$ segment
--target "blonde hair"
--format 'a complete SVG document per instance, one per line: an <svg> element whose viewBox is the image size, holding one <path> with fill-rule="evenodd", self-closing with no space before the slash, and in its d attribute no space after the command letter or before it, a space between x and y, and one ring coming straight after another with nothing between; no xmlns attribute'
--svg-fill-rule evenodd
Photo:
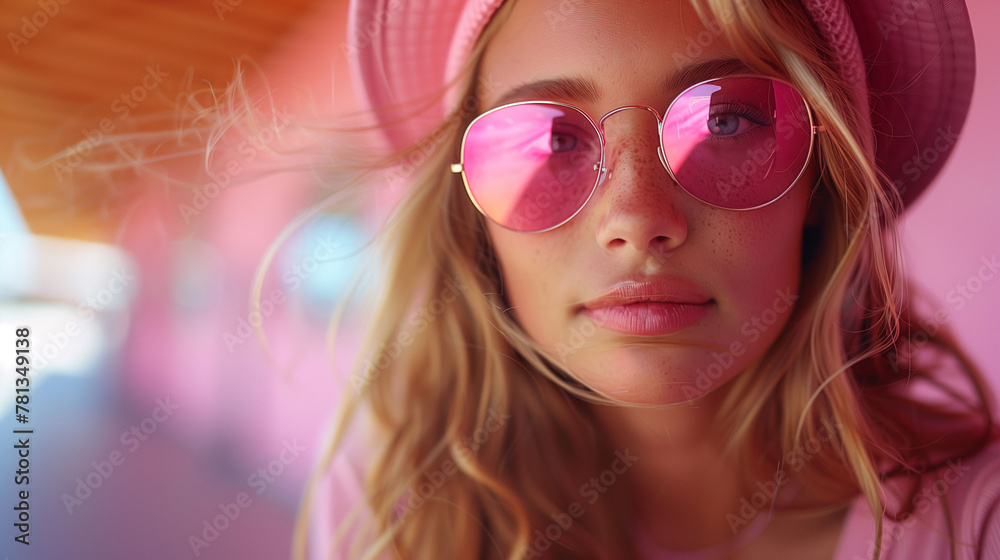
<svg viewBox="0 0 1000 560"><path fill-rule="evenodd" d="M584 403L616 403L560 369L550 353L537 345L506 312L499 267L482 217L468 199L458 177L449 172L463 128L475 115L475 103L464 103L422 142L370 165L369 174L395 162L421 160L410 187L378 239L387 270L376 311L324 457L305 492L294 543L295 558L304 558L310 515L322 477L362 408L369 409L378 436L365 483L365 501L354 508L370 510L370 519L351 515L334 531L339 538L355 529L355 556L366 559L391 550L398 558L520 558L528 555L535 531L541 531L577 497L581 483L613 462L616 452ZM786 327L761 359L734 379L718 420L728 431L729 452L745 463L761 460L745 452L763 448L772 464L791 458L809 442L829 438L796 472L806 486L834 501L862 493L876 518L875 560L880 556L883 519L909 516L911 508L888 513L884 484L889 478L927 474L954 458L972 455L994 437L991 402L980 372L945 329L925 334L924 353L915 353L910 339L920 320L909 299L913 291L902 273L895 228L901 201L877 168L868 147L870 131L852 88L833 68L831 55L800 4L793 0L694 0L702 21L717 23L724 37L757 69L793 83L803 94L827 132L819 136L820 185L811 204L821 204L821 226L806 232L800 296ZM613 513L628 510L633 491L625 483L565 529L545 554L552 558L612 559L630 556L633 547L628 530ZM252 118L238 80L218 102L218 117L206 121L208 154L226 130ZM508 16L515 0L503 3L481 36L457 85L467 100L477 101L477 66L487 44ZM418 492L425 473L445 466L451 473L418 507L403 507ZM936 386L952 403L935 404L917 399L900 387L908 381ZM922 361L925 356L954 357L967 384L964 391L942 377L944 363ZM837 429L822 437L824 423Z"/></svg>
<svg viewBox="0 0 1000 560"><path fill-rule="evenodd" d="M366 349L381 349L407 332L409 344L383 367L357 368L358 394L349 393L330 450L332 455L362 401L368 407L383 438L366 481L367 503L374 524L368 558L392 549L398 558L521 558L529 552L529 540L571 502L582 480L610 464L614 450L581 403L609 401L559 369L505 312L499 268L481 217L448 167L455 157L461 132L474 114L454 112L433 135L438 141L383 234L390 270ZM831 65L832 57L801 6L791 1L703 0L694 4L703 22L719 22L725 38L759 70L790 81L801 90L826 130L818 142L822 186L812 204L822 204L822 226L808 235L800 297L786 328L760 361L734 379L719 419L728 428L730 449L737 456L749 449L763 449L778 464L818 437L824 423L837 427L830 440L801 465L798 476L812 489L835 500L862 493L877 521L873 558L879 558L886 501L883 485L888 477L927 473L953 458L974 453L993 437L991 404L980 373L945 330L929 334L930 348L957 358L975 398L961 395L940 378L941 364L923 365L898 357L917 321L906 296L910 288L901 274L895 226L900 201L873 162L858 105L851 87ZM607 493L605 506L575 520L546 554L553 558L621 558L631 547L628 532L612 513L632 498L628 491ZM395 508L418 491L423 473L451 462L456 470L429 500L399 516ZM466 95L475 98L478 59L514 3L509 0L495 15L478 42L463 79ZM450 282L462 289L420 332L408 332L407 318L446 291ZM904 380L928 382L952 398L962 410L915 400L898 387ZM511 416L475 450L462 449L462 439L483 429L491 412L499 410ZM297 553L303 553L304 518ZM379 363L379 355L366 354L369 363ZM906 508L889 517L907 516Z"/></svg>

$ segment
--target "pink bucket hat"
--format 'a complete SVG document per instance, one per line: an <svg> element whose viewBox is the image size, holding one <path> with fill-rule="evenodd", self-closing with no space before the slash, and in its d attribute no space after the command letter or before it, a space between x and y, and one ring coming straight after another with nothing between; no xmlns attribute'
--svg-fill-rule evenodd
<svg viewBox="0 0 1000 560"><path fill-rule="evenodd" d="M821 35L828 41L837 70L857 87L855 101L869 105L860 113L870 115L874 136L863 141L873 140L877 164L892 179L906 206L924 190L943 166L965 121L971 99L975 68L975 48L965 0L801 0ZM343 49L349 57L359 93L383 129L384 139L393 150L407 147L428 136L452 108L455 96L435 98L466 64L471 49L502 0L351 0L348 40ZM425 107L415 117L411 111L415 106Z"/></svg>

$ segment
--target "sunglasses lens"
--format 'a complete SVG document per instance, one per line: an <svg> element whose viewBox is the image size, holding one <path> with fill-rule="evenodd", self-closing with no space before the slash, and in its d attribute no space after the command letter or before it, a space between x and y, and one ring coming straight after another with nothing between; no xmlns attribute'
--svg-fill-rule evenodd
<svg viewBox="0 0 1000 560"><path fill-rule="evenodd" d="M595 167L601 160L600 137L593 123L583 113L566 106L542 103L529 103L508 106L481 116L469 126L463 146L463 166L470 195L485 215L500 225L516 231L535 232L551 229L567 221L582 208L594 190L599 172Z"/></svg>
<svg viewBox="0 0 1000 560"><path fill-rule="evenodd" d="M718 79L689 88L675 100L664 117L662 140L663 154L678 183L693 196L716 206L732 209L752 209L774 201L789 189L804 169L809 155L812 131L809 113L801 95L791 86L769 78L751 77L734 77Z"/></svg>

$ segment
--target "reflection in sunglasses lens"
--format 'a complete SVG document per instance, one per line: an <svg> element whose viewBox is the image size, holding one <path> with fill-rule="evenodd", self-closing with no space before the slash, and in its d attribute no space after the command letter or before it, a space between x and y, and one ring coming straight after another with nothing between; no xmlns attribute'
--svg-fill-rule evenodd
<svg viewBox="0 0 1000 560"><path fill-rule="evenodd" d="M698 84L682 92L668 108L663 120L662 149L669 168L679 185L693 196L709 204L730 209L751 209L773 202L790 188L805 168L811 144L812 127L808 109L801 95L791 86L780 81L758 77L727 77ZM463 146L463 165L470 194L477 205L491 220L514 231L535 232L549 230L569 220L584 207L598 181L602 150L601 137L593 121L577 109L555 102L529 102L509 105L481 115L468 128Z"/></svg>
<svg viewBox="0 0 1000 560"><path fill-rule="evenodd" d="M804 101L791 86L771 79L750 77L746 78L725 78L694 86L681 94L673 103L665 116L662 136L664 156L678 183L693 196L707 203L729 209L750 209L766 204L780 197L794 182L805 167L811 135L811 125Z"/></svg>
<svg viewBox="0 0 1000 560"><path fill-rule="evenodd" d="M470 126L464 146L466 176L474 200L487 215L499 224L518 231L540 231L552 228L571 218L584 204L595 186L599 171L594 166L600 162L601 146L597 129L587 117L575 109L555 104L529 103L505 107L483 116Z"/></svg>

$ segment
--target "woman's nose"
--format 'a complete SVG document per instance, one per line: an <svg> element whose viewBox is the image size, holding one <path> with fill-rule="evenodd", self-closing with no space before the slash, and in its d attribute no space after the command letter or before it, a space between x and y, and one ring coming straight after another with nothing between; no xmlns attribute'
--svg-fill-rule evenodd
<svg viewBox="0 0 1000 560"><path fill-rule="evenodd" d="M652 112L636 106L637 110L615 111L602 119L606 143L605 166L607 170L599 190L596 210L598 214L597 240L606 250L666 254L683 244L687 236L687 222L681 207L686 194L674 181L661 162L658 150L659 146L658 121Z"/></svg>

